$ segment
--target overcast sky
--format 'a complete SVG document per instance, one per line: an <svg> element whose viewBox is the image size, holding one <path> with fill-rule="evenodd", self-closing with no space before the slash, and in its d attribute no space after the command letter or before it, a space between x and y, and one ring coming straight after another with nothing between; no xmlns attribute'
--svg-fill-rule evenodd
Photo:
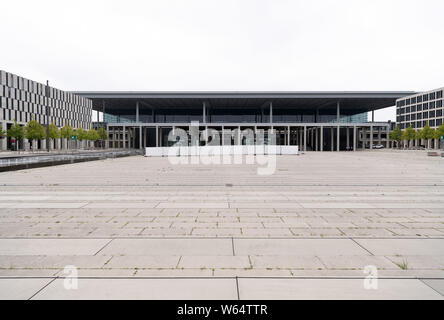
<svg viewBox="0 0 444 320"><path fill-rule="evenodd" d="M52 86L66 90L259 90L314 90L428 90L444 86L444 17L444 0L334 0L330 1L296 0L231 0L84 1L15 0L1 1L0 52L0 68L40 82L49 80ZM377 112L377 120L395 119L393 109Z"/></svg>

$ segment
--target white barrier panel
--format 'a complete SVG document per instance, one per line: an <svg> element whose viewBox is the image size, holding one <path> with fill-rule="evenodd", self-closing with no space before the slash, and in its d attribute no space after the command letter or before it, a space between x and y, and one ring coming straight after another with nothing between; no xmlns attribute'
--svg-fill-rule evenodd
<svg viewBox="0 0 444 320"><path fill-rule="evenodd" d="M265 153L265 146L263 145L255 145L255 154L264 155Z"/></svg>
<svg viewBox="0 0 444 320"><path fill-rule="evenodd" d="M200 153L199 150L201 147L197 146L190 146L189 149L189 155L192 156L199 156Z"/></svg>
<svg viewBox="0 0 444 320"><path fill-rule="evenodd" d="M212 156L217 155L221 155L222 153L222 147L220 146L208 146L206 147L208 151L208 155Z"/></svg>
<svg viewBox="0 0 444 320"><path fill-rule="evenodd" d="M240 155L244 154L243 151L243 146L235 145L234 145L230 151L231 151L230 155Z"/></svg>
<svg viewBox="0 0 444 320"><path fill-rule="evenodd" d="M250 155L254 155L256 153L255 146L253 145L247 145L243 146L243 154Z"/></svg>
<svg viewBox="0 0 444 320"><path fill-rule="evenodd" d="M280 146L274 145L265 145L265 155L280 155Z"/></svg>
<svg viewBox="0 0 444 320"><path fill-rule="evenodd" d="M180 148L178 147L174 147L174 146L172 147L163 147L163 156L168 157L176 157L180 155Z"/></svg>
<svg viewBox="0 0 444 320"><path fill-rule="evenodd" d="M150 157L162 157L163 153L163 149L159 147L147 147L146 150L145 156Z"/></svg>
<svg viewBox="0 0 444 320"><path fill-rule="evenodd" d="M179 155L182 156L189 156L190 152L190 147L186 146L180 146L179 149Z"/></svg>
<svg viewBox="0 0 444 320"><path fill-rule="evenodd" d="M222 146L222 155L231 155L233 154L232 147L233 146Z"/></svg>
<svg viewBox="0 0 444 320"><path fill-rule="evenodd" d="M186 156L197 156L202 155L202 156L225 155L251 155L255 154L264 155L298 155L299 151L299 146L290 146L268 145L246 145L242 146L234 145L229 146L194 146L188 147L184 146L176 147L147 147L146 149L145 156L149 157Z"/></svg>
<svg viewBox="0 0 444 320"><path fill-rule="evenodd" d="M280 154L283 155L298 155L299 147L297 146L280 146Z"/></svg>

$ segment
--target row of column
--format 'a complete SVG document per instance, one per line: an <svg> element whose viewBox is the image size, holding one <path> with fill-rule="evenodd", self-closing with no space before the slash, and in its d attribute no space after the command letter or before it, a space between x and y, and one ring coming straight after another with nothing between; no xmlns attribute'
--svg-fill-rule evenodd
<svg viewBox="0 0 444 320"><path fill-rule="evenodd" d="M368 127L370 130L370 146L373 145L373 136L374 130L373 126L366 127L348 126L334 126L336 127L324 126L313 127L301 126L295 127L287 126L283 131L284 145L294 145L298 144L302 150L306 151L309 145L313 151L325 151L324 146L325 130L330 130L330 151L340 151L341 133L341 128L345 128L346 140L346 149L355 151L357 148L358 138L361 132L363 145L365 147L367 143L367 135ZM110 147L115 148L144 148L148 145L147 140L147 126L136 126L111 127L112 139L110 142ZM162 127L158 126L154 126L155 134L155 143L156 147L162 147ZM378 132L378 141L381 141L381 130L379 127ZM137 134L139 143L136 146L136 136ZM254 126L254 132L257 133L257 126ZM388 138L389 127L387 127L386 133ZM224 130L222 125L222 135ZM239 131L242 128L238 126ZM204 128L207 130L208 126Z"/></svg>

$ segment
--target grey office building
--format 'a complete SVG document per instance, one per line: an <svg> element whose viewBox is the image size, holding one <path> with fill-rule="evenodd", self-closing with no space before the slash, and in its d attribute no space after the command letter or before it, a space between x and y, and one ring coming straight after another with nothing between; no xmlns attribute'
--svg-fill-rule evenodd
<svg viewBox="0 0 444 320"><path fill-rule="evenodd" d="M91 129L92 101L84 97L68 92L51 87L47 90L46 85L27 79L5 71L0 70L0 120L3 130L7 130L16 120L20 125L24 125L31 120L34 119L44 126L48 123L47 110L49 114L49 122L61 127L67 122L74 128L82 127L86 129ZM2 149L7 147L3 142Z"/></svg>
<svg viewBox="0 0 444 320"><path fill-rule="evenodd" d="M444 119L443 110L443 94L444 88L438 89L411 95L398 99L396 102L397 123L402 130L410 126L415 129L421 129L428 125L433 128L437 128L442 125Z"/></svg>

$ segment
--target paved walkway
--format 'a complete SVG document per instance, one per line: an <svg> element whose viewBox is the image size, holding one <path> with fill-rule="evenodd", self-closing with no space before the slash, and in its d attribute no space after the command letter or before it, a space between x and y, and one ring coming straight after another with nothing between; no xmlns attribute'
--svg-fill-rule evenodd
<svg viewBox="0 0 444 320"><path fill-rule="evenodd" d="M140 156L4 173L0 173L0 298L37 299L68 298L231 299L363 298L442 299L444 292L444 159L426 156L424 151L383 151L350 153L308 153L298 156L277 156L277 172L271 176L256 175L257 165L171 165L166 158L145 158ZM64 283L69 273L64 269L68 264L78 267L78 290L65 290ZM366 265L377 267L378 290L364 289L368 274L364 273Z"/></svg>

